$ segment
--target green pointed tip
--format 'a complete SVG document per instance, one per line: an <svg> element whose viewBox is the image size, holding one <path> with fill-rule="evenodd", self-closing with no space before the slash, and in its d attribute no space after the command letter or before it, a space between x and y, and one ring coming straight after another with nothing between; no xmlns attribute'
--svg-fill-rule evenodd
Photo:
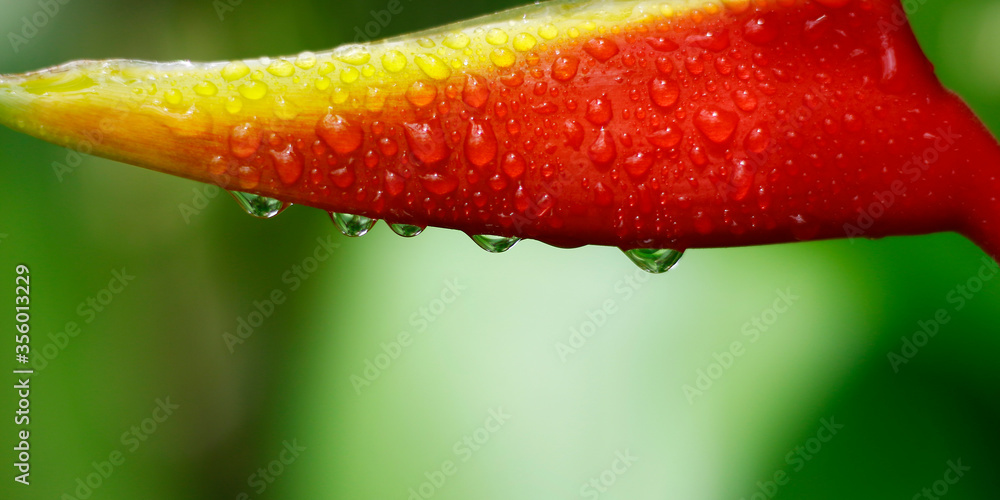
<svg viewBox="0 0 1000 500"><path fill-rule="evenodd" d="M683 252L670 249L632 249L628 250L623 250L626 256L641 269L649 273L658 274L664 273L672 268L679 260L683 254Z"/></svg>

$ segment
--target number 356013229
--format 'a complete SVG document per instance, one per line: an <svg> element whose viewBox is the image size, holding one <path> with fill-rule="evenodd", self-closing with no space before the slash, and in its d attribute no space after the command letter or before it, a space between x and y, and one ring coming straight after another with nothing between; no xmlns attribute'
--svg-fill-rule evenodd
<svg viewBox="0 0 1000 500"><path fill-rule="evenodd" d="M27 351L28 335L30 328L29 324L30 316L30 271L28 267L24 265L18 265L15 269L16 274L15 281L15 327L17 331L22 336L17 336L16 340L18 344L18 352L22 353L22 346L24 347L23 351Z"/></svg>

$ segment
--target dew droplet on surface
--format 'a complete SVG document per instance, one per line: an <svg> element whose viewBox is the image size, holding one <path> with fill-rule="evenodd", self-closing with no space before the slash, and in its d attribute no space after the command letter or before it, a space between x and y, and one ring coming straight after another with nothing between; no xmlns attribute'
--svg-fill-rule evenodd
<svg viewBox="0 0 1000 500"><path fill-rule="evenodd" d="M652 133L647 136L649 142L655 146L668 149L677 146L680 142L683 136L683 132L676 126L667 126L663 129Z"/></svg>
<svg viewBox="0 0 1000 500"><path fill-rule="evenodd" d="M361 237L368 233L376 221L365 216L342 213L334 212L328 212L336 227L346 236L351 237Z"/></svg>
<svg viewBox="0 0 1000 500"><path fill-rule="evenodd" d="M437 93L437 88L433 85L420 80L416 80L408 87L405 93L406 100L416 107L423 107L429 105L436 99Z"/></svg>
<svg viewBox="0 0 1000 500"><path fill-rule="evenodd" d="M246 64L241 61L235 61L227 64L221 71L221 76L227 81L234 81L244 77L252 72Z"/></svg>
<svg viewBox="0 0 1000 500"><path fill-rule="evenodd" d="M419 54L414 56L414 60L417 65L423 72L426 75L432 79L440 81L445 80L451 75L451 68L447 63L437 56L432 54Z"/></svg>
<svg viewBox="0 0 1000 500"><path fill-rule="evenodd" d="M462 92L462 101L473 108L481 108L486 104L490 94L490 90L487 82L483 77L469 73L466 77L464 86Z"/></svg>
<svg viewBox="0 0 1000 500"><path fill-rule="evenodd" d="M283 59L279 59L270 64L267 68L268 73L278 77L288 77L295 73L295 66L290 62Z"/></svg>
<svg viewBox="0 0 1000 500"><path fill-rule="evenodd" d="M486 35L485 39L489 44L494 45L501 45L507 42L508 38L508 35L505 31L498 28L493 28L488 31Z"/></svg>
<svg viewBox="0 0 1000 500"><path fill-rule="evenodd" d="M744 89L738 89L732 92L733 101L738 108L746 112L752 112L757 108L758 104L757 98L751 91Z"/></svg>
<svg viewBox="0 0 1000 500"><path fill-rule="evenodd" d="M751 43L758 45L766 45L774 41L777 37L779 33L776 24L772 18L768 16L759 16L749 20L744 27L744 38Z"/></svg>
<svg viewBox="0 0 1000 500"><path fill-rule="evenodd" d="M670 52L678 49L680 45L666 37L658 36L656 37L650 37L646 38L646 43L656 51L666 52Z"/></svg>
<svg viewBox="0 0 1000 500"><path fill-rule="evenodd" d="M540 37L546 40L551 40L555 38L558 34L558 29L554 25L550 24L545 24L538 28L538 33Z"/></svg>
<svg viewBox="0 0 1000 500"><path fill-rule="evenodd" d="M610 132L602 128L598 133L597 137L588 150L589 156L594 163L603 166L608 166L613 162L617 154L615 143L613 138Z"/></svg>
<svg viewBox="0 0 1000 500"><path fill-rule="evenodd" d="M280 200L251 193L247 193L238 191L229 191L242 209L252 216L265 219L274 217L291 205Z"/></svg>
<svg viewBox="0 0 1000 500"><path fill-rule="evenodd" d="M199 96L208 97L216 95L218 90L217 86L213 83L209 81L204 81L197 84L193 87L194 92Z"/></svg>
<svg viewBox="0 0 1000 500"><path fill-rule="evenodd" d="M403 123L404 134L411 151L418 160L425 164L435 164L447 158L450 152L446 140L444 131L439 121L435 119L427 122L411 123Z"/></svg>
<svg viewBox="0 0 1000 500"><path fill-rule="evenodd" d="M470 37L462 32L455 32L457 33L452 33L446 36L442 43L445 46L452 49L457 50L465 49L470 43Z"/></svg>
<svg viewBox="0 0 1000 500"><path fill-rule="evenodd" d="M513 47L520 52L525 52L530 50L535 47L537 41L535 37L527 33L518 33L513 40Z"/></svg>
<svg viewBox="0 0 1000 500"><path fill-rule="evenodd" d="M300 68L304 70L308 70L314 67L317 63L317 58L315 54L309 51L300 53L296 58L295 65Z"/></svg>
<svg viewBox="0 0 1000 500"><path fill-rule="evenodd" d="M471 239L481 248L490 253L502 253L507 251L520 241L520 238L514 237L506 237L482 234L478 235L470 235Z"/></svg>
<svg viewBox="0 0 1000 500"><path fill-rule="evenodd" d="M627 173L634 178L640 178L646 175L649 171L653 163L653 157L649 153L639 152L625 159L624 163L624 167Z"/></svg>
<svg viewBox="0 0 1000 500"><path fill-rule="evenodd" d="M425 226L389 223L391 230L396 234L400 236L409 238L414 237L422 233L427 228Z"/></svg>
<svg viewBox="0 0 1000 500"><path fill-rule="evenodd" d="M497 154L498 144L493 128L490 124L482 120L472 119L469 124L465 142L465 155L469 162L476 166L482 167L493 161Z"/></svg>
<svg viewBox="0 0 1000 500"><path fill-rule="evenodd" d="M256 153L260 146L262 141L262 136L260 131L251 123L244 123L233 128L230 134L230 150L235 157L242 159L248 158Z"/></svg>
<svg viewBox="0 0 1000 500"><path fill-rule="evenodd" d="M363 130L358 126L349 122L347 119L339 115L329 113L321 119L316 128L317 135L322 139L324 143L339 154L347 154L352 153L360 147L363 141L364 135Z"/></svg>
<svg viewBox="0 0 1000 500"><path fill-rule="evenodd" d="M405 69L407 62L405 55L401 52L396 50L390 50L381 55L381 62L384 69L391 73L397 73Z"/></svg>
<svg viewBox="0 0 1000 500"><path fill-rule="evenodd" d="M644 271L654 274L661 274L671 269L680 259L684 252L670 249L631 249L629 250L623 250L624 254L635 264Z"/></svg>
<svg viewBox="0 0 1000 500"><path fill-rule="evenodd" d="M768 128L765 126L757 126L748 133L745 141L745 145L748 150L757 153L761 153L768 149L770 142L770 134Z"/></svg>
<svg viewBox="0 0 1000 500"><path fill-rule="evenodd" d="M258 81L250 81L240 85L237 89L240 95L249 100L260 100L268 93L268 87L265 83Z"/></svg>
<svg viewBox="0 0 1000 500"><path fill-rule="evenodd" d="M361 46L356 44L352 46L348 46L341 54L337 56L337 59L348 64L359 66L368 63L372 55Z"/></svg>
<svg viewBox="0 0 1000 500"><path fill-rule="evenodd" d="M448 173L431 172L423 175L420 179L423 187L429 192L436 195L441 196L449 195L455 191L459 184L458 178Z"/></svg>
<svg viewBox="0 0 1000 500"><path fill-rule="evenodd" d="M499 47L491 50L489 57L493 64L501 68L506 68L514 65L516 61L516 56L514 52L504 47Z"/></svg>
<svg viewBox="0 0 1000 500"><path fill-rule="evenodd" d="M504 157L501 163L501 168L506 175L515 180L519 178L525 171L526 167L526 163L522 157L517 152L509 152Z"/></svg>
<svg viewBox="0 0 1000 500"><path fill-rule="evenodd" d="M304 167L303 161L299 154L295 151L292 144L288 144L285 148L279 151L271 151L271 155L274 161L276 171L280 180L287 185L294 184L302 175Z"/></svg>
<svg viewBox="0 0 1000 500"><path fill-rule="evenodd" d="M558 81L566 82L573 79L578 71L579 63L579 59L570 55L557 57L552 65L551 70L552 78Z"/></svg>
<svg viewBox="0 0 1000 500"><path fill-rule="evenodd" d="M658 78L650 81L649 88L650 97L655 104L665 108L670 107L677 103L680 92L679 84L674 79L668 79Z"/></svg>
<svg viewBox="0 0 1000 500"><path fill-rule="evenodd" d="M583 49L585 52L601 62L605 62L614 56L619 53L619 48L613 40L601 37L597 37L590 40L583 45Z"/></svg>
<svg viewBox="0 0 1000 500"><path fill-rule="evenodd" d="M602 96L589 101L586 109L585 116L587 120L595 125L604 125L610 122L613 116L612 108L610 100L607 96Z"/></svg>
<svg viewBox="0 0 1000 500"><path fill-rule="evenodd" d="M739 122L739 117L736 113L714 106L708 106L701 109L694 117L694 124L708 139L715 143L720 144L727 142L732 136Z"/></svg>

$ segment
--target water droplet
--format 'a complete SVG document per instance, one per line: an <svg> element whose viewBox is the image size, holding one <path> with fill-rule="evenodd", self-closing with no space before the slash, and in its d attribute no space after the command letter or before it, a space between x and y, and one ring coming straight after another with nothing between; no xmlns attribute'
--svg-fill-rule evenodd
<svg viewBox="0 0 1000 500"><path fill-rule="evenodd" d="M520 33L515 36L513 42L514 49L518 51L523 52L531 50L536 45L537 41L535 37L527 33Z"/></svg>
<svg viewBox="0 0 1000 500"><path fill-rule="evenodd" d="M183 100L183 94L179 90L175 89L169 89L165 94L165 99L167 103L173 106L179 105Z"/></svg>
<svg viewBox="0 0 1000 500"><path fill-rule="evenodd" d="M299 54L295 61L295 65L301 69L308 70L314 67L317 63L317 58L315 54L311 52L306 51Z"/></svg>
<svg viewBox="0 0 1000 500"><path fill-rule="evenodd" d="M293 148L292 144L288 144L285 148L280 151L271 151L271 155L274 160L275 168L279 178L284 184L289 185L293 184L300 178L303 171L303 160Z"/></svg>
<svg viewBox="0 0 1000 500"><path fill-rule="evenodd" d="M610 165L614 160L617 154L614 140L610 132L602 128L599 132L595 140L588 149L589 156L594 163L604 166Z"/></svg>
<svg viewBox="0 0 1000 500"><path fill-rule="evenodd" d="M481 248L491 253L501 253L507 251L520 241L520 238L514 237L506 237L482 234L480 235L470 235L471 239Z"/></svg>
<svg viewBox="0 0 1000 500"><path fill-rule="evenodd" d="M347 67L340 71L340 80L344 83L352 83L356 81L360 76L360 72L357 68L353 67Z"/></svg>
<svg viewBox="0 0 1000 500"><path fill-rule="evenodd" d="M710 31L703 34L689 36L687 39L688 43L693 43L705 49L715 52L719 52L724 50L730 46L730 39L728 31L723 30L721 31Z"/></svg>
<svg viewBox="0 0 1000 500"><path fill-rule="evenodd" d="M426 190L434 194L441 196L447 195L453 193L457 188L459 183L458 178L453 175L446 173L431 172L423 175L420 179L423 186Z"/></svg>
<svg viewBox="0 0 1000 500"><path fill-rule="evenodd" d="M396 50L389 50L381 56L381 62L384 69L391 73L397 73L406 68L407 60L404 54Z"/></svg>
<svg viewBox="0 0 1000 500"><path fill-rule="evenodd" d="M680 90L679 84L675 81L671 79L664 79L658 78L650 81L649 88L650 96L654 103L659 106L665 108L673 106L678 101Z"/></svg>
<svg viewBox="0 0 1000 500"><path fill-rule="evenodd" d="M768 14L750 19L744 27L744 38L751 43L759 45L766 45L774 41L777 37L779 33L775 22Z"/></svg>
<svg viewBox="0 0 1000 500"><path fill-rule="evenodd" d="M491 51L489 56L494 65L501 68L513 66L516 61L516 56L513 51L504 47L500 47Z"/></svg>
<svg viewBox="0 0 1000 500"><path fill-rule="evenodd" d="M526 163L522 157L516 152L511 152L503 157L501 165L503 172L511 178L516 180L523 174L526 169Z"/></svg>
<svg viewBox="0 0 1000 500"><path fill-rule="evenodd" d="M404 123L403 128L406 139L411 151L418 160L425 164L435 164L447 158L449 154L449 149L446 142L445 133L439 121L435 119L428 122L414 123Z"/></svg>
<svg viewBox="0 0 1000 500"><path fill-rule="evenodd" d="M406 100L416 107L423 107L432 103L435 99L437 95L437 88L433 85L420 80L415 80L407 90L405 94Z"/></svg>
<svg viewBox="0 0 1000 500"><path fill-rule="evenodd" d="M751 91L743 89L739 89L732 92L733 100L737 107L744 111L749 112L753 111L757 108L758 102L756 96Z"/></svg>
<svg viewBox="0 0 1000 500"><path fill-rule="evenodd" d="M710 140L718 144L724 143L731 138L739 122L739 117L736 113L713 106L708 106L700 110L693 120L697 128Z"/></svg>
<svg viewBox="0 0 1000 500"><path fill-rule="evenodd" d="M749 193L753 185L754 176L755 172L749 161L742 159L736 161L732 172L730 182L733 189L730 193L734 201L743 201Z"/></svg>
<svg viewBox="0 0 1000 500"><path fill-rule="evenodd" d="M646 39L646 43L652 47L655 50L663 52L668 52L673 51L679 48L679 45L675 42L665 37L650 37Z"/></svg>
<svg viewBox="0 0 1000 500"><path fill-rule="evenodd" d="M590 122L596 125L604 125L611 121L613 114L610 99L606 96L602 96L589 101L585 114L585 118Z"/></svg>
<svg viewBox="0 0 1000 500"><path fill-rule="evenodd" d="M261 145L262 137L261 133L252 123L244 123L233 128L230 134L230 147L232 154L238 158L245 159L255 154Z"/></svg>
<svg viewBox="0 0 1000 500"><path fill-rule="evenodd" d="M583 50L590 55L599 61L604 62L608 60L619 52L619 48L613 40L601 37L597 37L590 40L583 45Z"/></svg>
<svg viewBox="0 0 1000 500"><path fill-rule="evenodd" d="M365 216L342 213L334 212L329 212L331 218L337 227L345 236L352 237L361 237L368 233L376 221Z"/></svg>
<svg viewBox="0 0 1000 500"><path fill-rule="evenodd" d="M880 83L881 87L888 92L893 93L898 93L904 90L906 85L906 79L900 70L899 59L892 36L888 33L881 34L881 46L880 57L882 68Z"/></svg>
<svg viewBox="0 0 1000 500"><path fill-rule="evenodd" d="M284 59L280 59L275 61L267 67L267 71L271 74L278 77L288 77L295 73L295 66L290 62Z"/></svg>
<svg viewBox="0 0 1000 500"><path fill-rule="evenodd" d="M446 80L451 74L451 68L439 57L432 54L419 54L414 56L414 60L418 67L429 77L435 80Z"/></svg>
<svg viewBox="0 0 1000 500"><path fill-rule="evenodd" d="M672 268L679 260L683 254L683 252L670 249L631 249L629 250L623 250L624 254L635 264L641 269L652 274L659 274L664 273Z"/></svg>
<svg viewBox="0 0 1000 500"><path fill-rule="evenodd" d="M234 61L226 65L221 72L221 76L227 81L234 81L244 77L251 72L250 67L241 61Z"/></svg>
<svg viewBox="0 0 1000 500"><path fill-rule="evenodd" d="M553 79L564 82L573 79L578 70L579 64L579 59L573 56L568 55L556 58L552 65L551 71Z"/></svg>
<svg viewBox="0 0 1000 500"><path fill-rule="evenodd" d="M249 214L255 217L262 218L271 218L277 215L291 205L276 199L255 194L236 191L230 191L230 193L240 206Z"/></svg>
<svg viewBox="0 0 1000 500"><path fill-rule="evenodd" d="M367 63L371 59L371 54L365 50L361 45L353 45L344 48L346 49L336 58L339 60L348 64L359 66Z"/></svg>
<svg viewBox="0 0 1000 500"><path fill-rule="evenodd" d="M466 48L471 41L469 36L462 32L458 32L447 35L443 41L442 44L447 47L456 50L460 50Z"/></svg>
<svg viewBox="0 0 1000 500"><path fill-rule="evenodd" d="M563 133L566 138L566 144L575 150L578 150L584 141L585 133L581 124L573 119L567 119L563 124Z"/></svg>
<svg viewBox="0 0 1000 500"><path fill-rule="evenodd" d="M477 75L472 74L468 74L465 80L465 84L462 91L462 101L473 108L482 108L486 103L490 94L490 90L487 81L483 78Z"/></svg>
<svg viewBox="0 0 1000 500"><path fill-rule="evenodd" d="M268 86L262 82L258 81L250 81L240 85L237 90L244 98L251 100L258 100L263 98L266 94L268 90Z"/></svg>
<svg viewBox="0 0 1000 500"><path fill-rule="evenodd" d="M218 89L216 85L209 81L204 81L195 85L193 89L197 95L203 96L207 97L216 95Z"/></svg>
<svg viewBox="0 0 1000 500"><path fill-rule="evenodd" d="M649 171L653 163L653 157L649 153L639 152L627 158L624 162L624 167L627 173L634 178L640 178L646 175Z"/></svg>
<svg viewBox="0 0 1000 500"><path fill-rule="evenodd" d="M508 38L508 34L504 31L498 28L493 28L487 32L486 37L485 36L486 41L492 45L501 45L507 42Z"/></svg>
<svg viewBox="0 0 1000 500"><path fill-rule="evenodd" d="M321 119L316 128L317 135L332 149L337 153L342 155L351 153L355 151L362 145L364 134L360 127L351 123L342 116L329 113Z"/></svg>
<svg viewBox="0 0 1000 500"><path fill-rule="evenodd" d="M680 142L683 136L683 132L677 127L668 125L662 130L649 134L648 137L649 142L655 146L668 149L677 146Z"/></svg>
<svg viewBox="0 0 1000 500"><path fill-rule="evenodd" d="M685 67L691 75L696 76L701 75L704 71L704 62L697 56L693 55L685 58Z"/></svg>
<svg viewBox="0 0 1000 500"><path fill-rule="evenodd" d="M555 38L558 34L558 29L554 25L550 24L546 24L538 28L538 33L540 37L546 40L551 40Z"/></svg>
<svg viewBox="0 0 1000 500"><path fill-rule="evenodd" d="M414 237L422 233L426 228L426 226L422 226L405 224L398 224L390 223L391 230L400 236L409 238Z"/></svg>
<svg viewBox="0 0 1000 500"><path fill-rule="evenodd" d="M492 161L496 157L498 145L494 130L490 124L480 119L471 119L468 127L465 144L465 153L466 157L473 165L481 167L486 165Z"/></svg>
<svg viewBox="0 0 1000 500"><path fill-rule="evenodd" d="M757 153L762 153L767 149L770 143L770 134L768 130L765 126L758 126L751 130L746 137L745 144L746 148L751 151Z"/></svg>

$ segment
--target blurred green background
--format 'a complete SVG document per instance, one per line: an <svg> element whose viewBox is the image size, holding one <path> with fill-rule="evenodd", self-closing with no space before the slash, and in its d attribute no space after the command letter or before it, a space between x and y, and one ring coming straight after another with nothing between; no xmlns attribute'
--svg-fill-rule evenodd
<svg viewBox="0 0 1000 500"><path fill-rule="evenodd" d="M561 250L528 241L502 256L487 255L459 232L432 229L412 240L397 238L382 223L363 239L343 238L321 211L297 206L269 222L247 217L224 192L185 218L181 205L195 208L203 185L90 157L59 177L51 165L75 160L68 151L4 129L0 131L0 237L1 301L13 303L13 267L23 262L32 268L33 349L47 358L32 380L32 486L13 483L14 390L3 389L1 498L214 499L230 498L445 499L750 499L916 498L945 484L949 462L970 468L947 489L946 498L996 498L1000 487L1000 334L1000 280L990 281L960 310L947 298L982 267L984 253L958 235L825 242L750 248L690 251L669 274L646 280L615 248ZM325 49L352 40L386 1L243 1L220 17L212 1L77 0L67 3L18 50L0 43L0 72L20 72L81 58L227 59ZM944 82L965 97L995 132L1000 130L1000 3L928 0L910 15L918 35ZM412 0L376 36L389 36L511 7L513 1ZM952 319L907 363L893 367L888 359L940 308ZM21 32L23 20L42 10L35 0L0 0L0 33ZM119 294L102 293L116 269L136 278ZM336 245L331 258L312 266L318 238ZM258 324L241 344L226 343L246 319ZM165 398L179 407L161 422L150 421ZM88 296L112 301L91 315ZM71 320L81 328L67 343L61 333ZM286 298L280 305L261 305L276 289ZM594 334L568 351L575 330ZM105 463L116 450L124 460L109 473ZM742 342L739 356L724 355L734 341ZM408 346L393 346L401 332L409 334ZM306 266L296 288L293 266ZM684 390L701 382L701 396ZM9 333L3 352L14 354Z"/></svg>

